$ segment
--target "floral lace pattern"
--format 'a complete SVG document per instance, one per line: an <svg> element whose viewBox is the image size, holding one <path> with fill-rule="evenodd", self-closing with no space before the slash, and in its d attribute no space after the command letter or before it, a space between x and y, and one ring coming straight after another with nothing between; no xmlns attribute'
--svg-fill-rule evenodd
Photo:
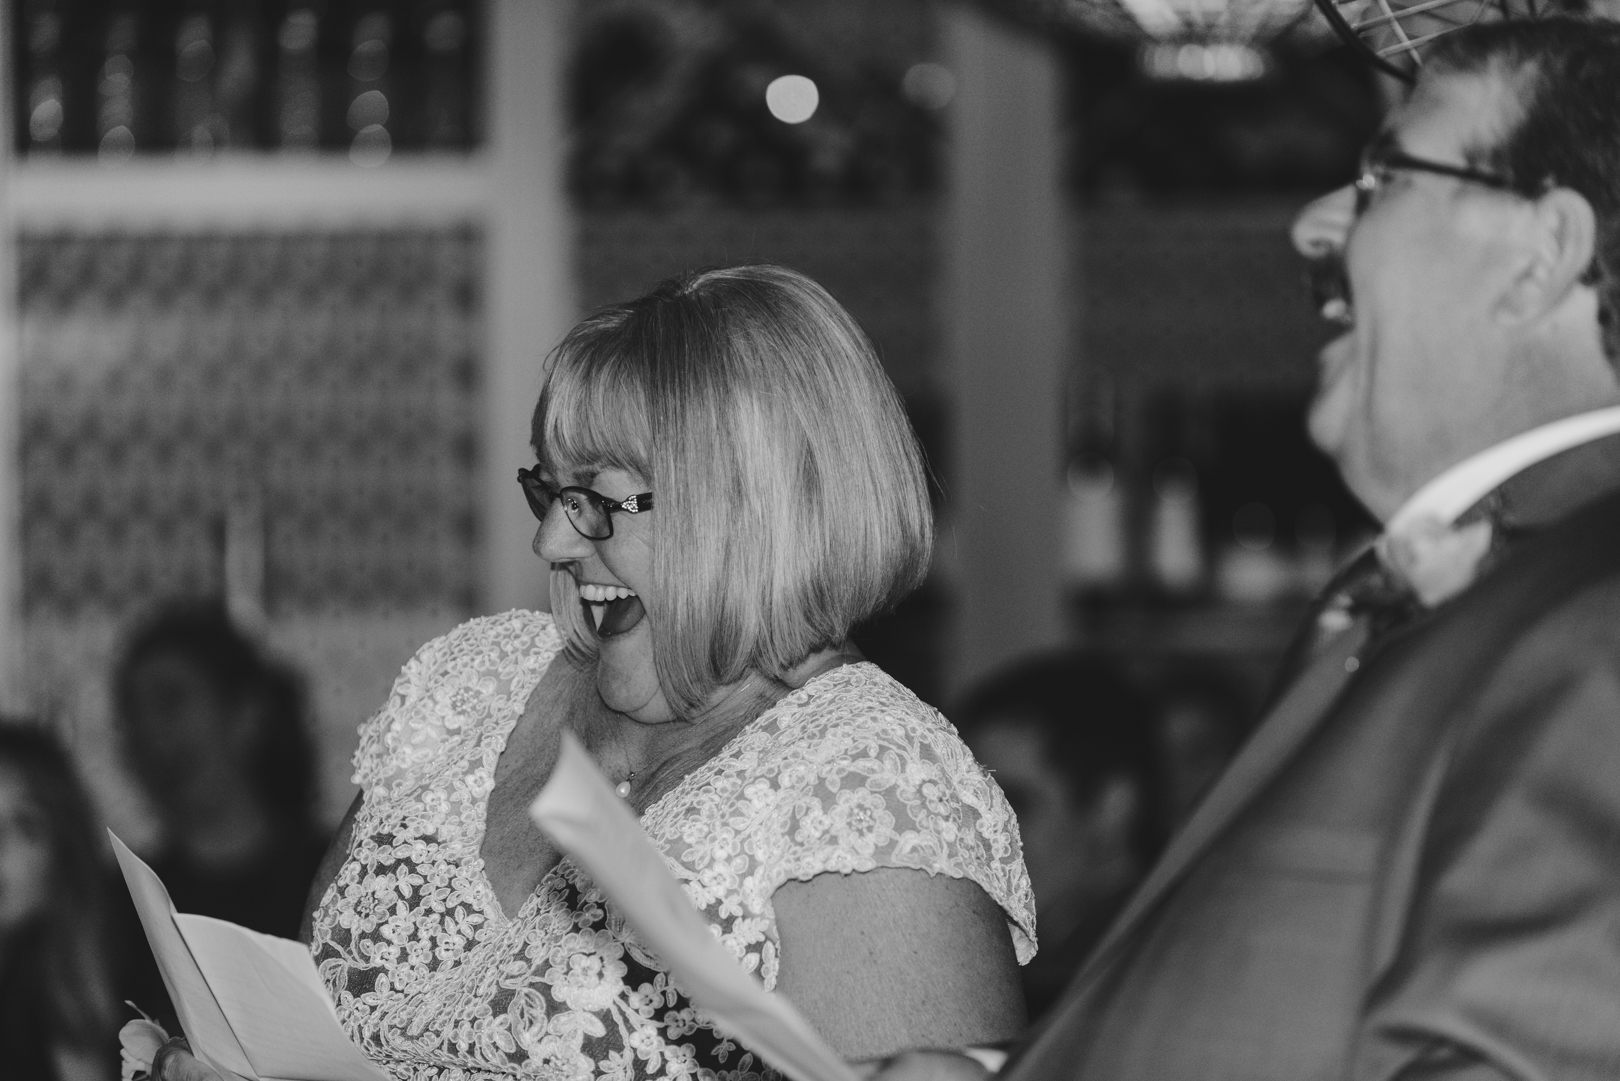
<svg viewBox="0 0 1620 1081"><path fill-rule="evenodd" d="M396 1077L464 1081L501 1078L695 1078L744 1081L771 1071L708 1024L587 877L567 858L549 873L513 918L500 909L479 854L496 761L528 697L563 644L547 614L512 612L469 622L424 647L401 673L385 707L362 728L355 778L365 792L347 858L315 913L312 953L350 1037ZM832 669L783 699L643 813L642 825L722 942L769 989L776 983L779 944L771 895L787 880L895 866L971 879L1004 909L1020 963L1035 951L1033 904L1014 817L1003 796L942 717L872 664Z"/></svg>

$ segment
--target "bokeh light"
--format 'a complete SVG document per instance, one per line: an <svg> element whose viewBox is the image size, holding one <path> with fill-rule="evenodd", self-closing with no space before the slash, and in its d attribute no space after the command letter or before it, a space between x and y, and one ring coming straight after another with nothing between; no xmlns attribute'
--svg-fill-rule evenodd
<svg viewBox="0 0 1620 1081"><path fill-rule="evenodd" d="M765 96L768 109L776 119L789 124L803 123L813 116L819 104L819 91L814 82L805 76L789 74L781 76L771 81L766 89Z"/></svg>

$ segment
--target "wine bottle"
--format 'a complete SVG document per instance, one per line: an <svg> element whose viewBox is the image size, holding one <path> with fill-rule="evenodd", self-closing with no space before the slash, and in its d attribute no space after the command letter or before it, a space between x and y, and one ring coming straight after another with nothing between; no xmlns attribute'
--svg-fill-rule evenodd
<svg viewBox="0 0 1620 1081"><path fill-rule="evenodd" d="M135 62L137 41L137 22L133 12L117 8L109 15L104 38L103 61L99 69L97 85L97 151L99 160L106 165L119 165L129 160L136 150L136 117L137 103Z"/></svg>
<svg viewBox="0 0 1620 1081"><path fill-rule="evenodd" d="M299 6L290 10L279 26L277 34L278 65L276 91L276 137L279 145L284 151L311 152L318 148L320 131L320 87L317 60L317 49L320 31L320 13L312 6Z"/></svg>
<svg viewBox="0 0 1620 1081"><path fill-rule="evenodd" d="M1185 447L1185 403L1179 395L1167 392L1158 404L1149 511L1147 521L1147 566L1153 582L1166 593L1181 594L1197 591L1204 583L1206 569L1202 537L1200 496L1197 470Z"/></svg>
<svg viewBox="0 0 1620 1081"><path fill-rule="evenodd" d="M180 150L206 156L229 144L229 129L217 106L214 75L218 62L215 44L215 28L211 16L204 10L193 8L182 15L177 24L175 43L175 80L173 89L174 141Z"/></svg>
<svg viewBox="0 0 1620 1081"><path fill-rule="evenodd" d="M468 59L470 28L466 12L457 4L448 4L440 0L429 0L421 8L420 25L423 65L418 117L421 144L429 148L461 148L469 145L469 80Z"/></svg>
<svg viewBox="0 0 1620 1081"><path fill-rule="evenodd" d="M1126 513L1125 486L1119 471L1113 386L1107 376L1094 372L1090 377L1075 381L1070 411L1070 455L1066 470L1063 511L1062 568L1067 586L1082 591L1102 591L1119 586L1127 576Z"/></svg>
<svg viewBox="0 0 1620 1081"><path fill-rule="evenodd" d="M65 113L61 58L62 18L53 0L37 0L26 8L26 133L20 133L19 145L31 154L55 154L62 150L62 131Z"/></svg>
<svg viewBox="0 0 1620 1081"><path fill-rule="evenodd" d="M390 128L392 107L390 70L394 20L385 11L373 11L359 16L354 25L352 40L353 44L347 65L350 82L349 104L346 116L352 135L349 152L352 161L364 167L375 167L386 161L392 153L393 140Z"/></svg>

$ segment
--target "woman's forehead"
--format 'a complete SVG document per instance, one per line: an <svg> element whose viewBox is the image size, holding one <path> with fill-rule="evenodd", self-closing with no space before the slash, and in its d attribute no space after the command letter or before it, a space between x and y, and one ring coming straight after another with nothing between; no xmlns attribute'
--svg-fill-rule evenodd
<svg viewBox="0 0 1620 1081"><path fill-rule="evenodd" d="M647 479L641 470L632 464L613 460L595 459L580 461L563 460L537 452L540 473L548 480L563 486L572 485L589 487L604 474L621 473L628 479L641 481Z"/></svg>

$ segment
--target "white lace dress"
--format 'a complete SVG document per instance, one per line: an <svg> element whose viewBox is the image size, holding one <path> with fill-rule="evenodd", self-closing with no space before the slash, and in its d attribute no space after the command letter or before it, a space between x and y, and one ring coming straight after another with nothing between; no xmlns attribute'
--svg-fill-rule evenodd
<svg viewBox="0 0 1620 1081"><path fill-rule="evenodd" d="M315 912L312 951L343 1023L357 1044L398 1079L571 1078L745 1078L765 1072L755 1056L715 1032L571 859L562 860L510 920L499 906L479 853L496 762L524 703L563 644L547 614L512 612L470 622L423 647L403 670L385 707L362 727L355 778L364 793L347 859ZM641 823L718 936L768 989L777 981L778 938L771 895L786 880L889 866L973 879L1004 909L1020 963L1034 955L1034 909L1014 816L1001 793L940 715L870 663L825 672L779 702L644 812Z"/></svg>

